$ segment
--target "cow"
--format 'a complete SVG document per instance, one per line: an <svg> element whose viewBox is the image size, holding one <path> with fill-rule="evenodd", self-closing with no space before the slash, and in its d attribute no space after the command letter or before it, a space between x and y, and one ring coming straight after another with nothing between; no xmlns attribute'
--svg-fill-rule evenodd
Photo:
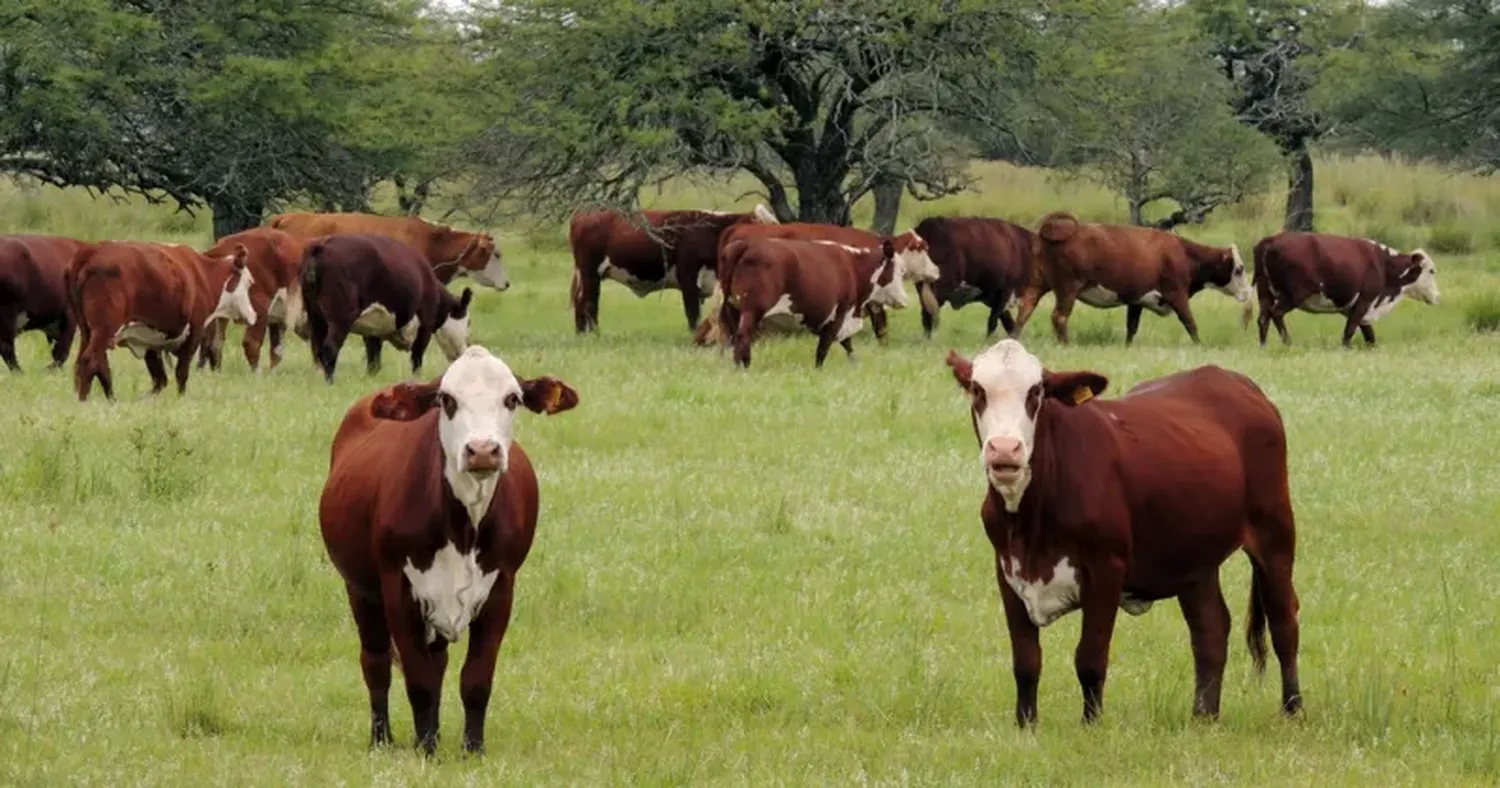
<svg viewBox="0 0 1500 788"><path fill-rule="evenodd" d="M42 330L49 343L53 360L48 369L58 369L66 363L76 330L76 323L68 307L68 298L64 282L67 269L82 242L70 238L40 235L0 235L0 357L11 372L21 372L15 349L15 340L20 333L31 330Z"/></svg>
<svg viewBox="0 0 1500 788"><path fill-rule="evenodd" d="M774 237L801 240L821 240L864 249L877 249L886 238L878 234L853 227L808 223L764 224L749 223L731 226L721 234L716 272L718 284L714 291L720 302L699 325L694 335L695 343L701 345L728 343L738 322L738 313L731 304L723 300L723 295L733 277L732 265L727 265L723 250L731 241L756 237ZM897 257L900 261L904 277L917 283L918 287L938 277L938 272L929 256L927 243L914 229L889 237ZM887 318L883 305L871 301L864 307L878 341L885 343L888 338Z"/></svg>
<svg viewBox="0 0 1500 788"><path fill-rule="evenodd" d="M819 336L814 365L820 369L833 342L839 342L853 361L852 335L864 325L860 313L870 301L904 309L907 297L892 241L885 239L878 250L850 247L827 241L804 241L776 238L753 238L733 241L724 249L735 272L725 299L736 307L740 316L733 340L735 364L749 368L752 344L763 322L770 320L803 326Z"/></svg>
<svg viewBox="0 0 1500 788"><path fill-rule="evenodd" d="M465 719L462 747L471 754L484 752L486 715L498 652L510 620L516 576L531 548L539 511L538 483L530 459L513 437L517 413L522 408L541 414L558 414L578 405L578 393L554 377L519 379L507 364L481 346L470 346L433 382L398 384L359 399L349 408L333 439L329 471L318 509L326 552L343 580L360 642L360 661L371 709L370 747L392 744L388 704L393 644L405 681L419 747L427 754L435 753L439 729L439 707L449 645L470 634L459 684Z"/></svg>
<svg viewBox="0 0 1500 788"><path fill-rule="evenodd" d="M1283 318L1292 308L1319 314L1343 314L1346 320L1342 341L1349 348L1357 326L1367 345L1375 344L1374 322L1392 311L1407 295L1431 306L1439 303L1440 294L1436 277L1436 266L1429 254L1419 248L1406 254L1374 241L1325 234L1302 232L1284 232L1262 239L1254 249L1254 284L1261 308L1258 321L1260 346L1265 347L1269 324L1274 322L1284 344L1291 341Z"/></svg>
<svg viewBox="0 0 1500 788"><path fill-rule="evenodd" d="M269 227L257 227L221 238L205 254L212 256L231 254L236 247L242 245L248 250L247 266L254 276L249 298L257 316L255 324L247 327L241 344L250 369L258 371L262 347L268 335L271 342L269 368L274 370L284 356L284 339L287 329L304 321L299 274L304 245L303 239ZM210 365L215 371L221 366L227 319L214 322L200 354L199 367Z"/></svg>
<svg viewBox="0 0 1500 788"><path fill-rule="evenodd" d="M776 224L776 216L763 205L757 205L751 213L731 213L697 210L645 210L636 218L612 211L580 212L571 217L569 237L575 267L570 290L577 334L597 330L601 282L610 278L625 285L639 298L666 289L679 289L690 333L698 326L702 303L716 285L715 266L721 233L730 226L745 223ZM649 224L652 234L648 234L642 224Z"/></svg>
<svg viewBox="0 0 1500 788"><path fill-rule="evenodd" d="M995 554L997 579L1010 638L1017 695L1015 720L1023 728L1037 721L1037 690L1042 663L1039 629L1080 608L1083 628L1074 659L1088 723L1101 714L1109 650L1118 609L1141 616L1157 601L1176 596L1188 626L1196 673L1193 714L1217 719L1231 620L1220 586L1219 568L1237 548L1248 553L1252 574L1246 638L1256 671L1264 671L1267 624L1282 673L1282 712L1293 716L1303 708L1297 668L1299 603L1293 584L1295 528L1289 491L1285 429L1278 409L1250 379L1210 364L1141 383L1114 400L1098 400L1109 380L1094 371L1050 371L1016 339L1002 339L971 360L951 350L945 362L966 397L988 487L980 517Z"/></svg>
<svg viewBox="0 0 1500 788"><path fill-rule="evenodd" d="M935 281L918 287L924 333L929 339L939 324L939 311L944 303L958 310L973 302L989 306L986 336L993 335L1000 324L1011 337L1016 334L1016 324L1009 311L1031 280L1032 252L1032 232L1024 227L1001 219L980 217L930 217L916 225L916 232L928 242L932 260L939 274Z"/></svg>
<svg viewBox="0 0 1500 788"><path fill-rule="evenodd" d="M236 244L232 255L208 256L186 246L108 241L80 246L71 263L64 282L80 332L79 350L75 363L75 380L78 399L86 402L96 378L108 400L115 400L108 351L122 345L144 361L152 380L151 395L159 393L168 383L163 353L176 354L175 377L179 396L184 394L192 363L214 320L227 319L253 326L259 320L250 300L254 274L247 268L248 249Z"/></svg>
<svg viewBox="0 0 1500 788"><path fill-rule="evenodd" d="M503 292L511 286L500 248L490 234L461 231L445 225L434 224L415 216L392 217L361 213L286 213L271 217L270 227L307 239L336 234L375 234L395 238L421 253L442 284L446 285L460 275L468 276L481 285Z"/></svg>
<svg viewBox="0 0 1500 788"><path fill-rule="evenodd" d="M383 341L410 353L413 374L419 374L428 343L435 338L449 361L457 359L467 346L472 289L466 287L456 298L438 279L419 252L390 237L372 234L336 234L309 241L304 252L300 277L311 343L327 383L332 384L340 351L350 332L364 338L368 374L374 375L380 368Z"/></svg>
<svg viewBox="0 0 1500 788"><path fill-rule="evenodd" d="M1189 299L1207 286L1236 299L1243 307L1242 323L1253 309L1250 281L1237 246L1216 247L1200 244L1165 231L1143 227L1082 223L1069 212L1055 212L1043 218L1033 239L1033 272L1018 309L1016 335L1020 334L1040 299L1049 289L1056 295L1052 323L1059 342L1068 342L1067 323L1076 300L1097 308L1126 307L1126 346L1132 345L1144 309L1161 316L1175 312L1194 344L1200 342Z"/></svg>

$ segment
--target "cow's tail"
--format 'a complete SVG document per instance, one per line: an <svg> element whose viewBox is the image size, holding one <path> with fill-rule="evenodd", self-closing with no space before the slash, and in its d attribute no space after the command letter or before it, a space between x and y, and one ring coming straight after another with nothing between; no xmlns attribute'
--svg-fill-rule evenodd
<svg viewBox="0 0 1500 788"><path fill-rule="evenodd" d="M269 221L269 226L273 229L284 230L285 224L288 217L284 214L279 214L272 217Z"/></svg>
<svg viewBox="0 0 1500 788"><path fill-rule="evenodd" d="M323 256L325 249L324 242L320 239L308 243L304 256L299 277L304 298L315 298L320 284L324 262Z"/></svg>
<svg viewBox="0 0 1500 788"><path fill-rule="evenodd" d="M1254 317L1256 294L1252 280L1249 287L1250 291L1246 296L1242 304L1242 309L1240 319L1242 331L1248 329ZM1238 245L1231 243L1230 248L1234 266L1244 271L1245 267ZM1248 271L1245 276L1250 276Z"/></svg>
<svg viewBox="0 0 1500 788"><path fill-rule="evenodd" d="M1246 628L1246 642L1257 675L1264 673L1267 657L1266 635L1267 619L1263 597L1264 586L1266 581L1263 570L1252 561L1252 572Z"/></svg>
<svg viewBox="0 0 1500 788"><path fill-rule="evenodd" d="M1264 300L1269 294L1270 283L1268 277L1267 268L1269 260L1274 253L1271 243L1273 236L1259 240L1252 251L1253 270L1252 275L1252 301ZM1242 329L1247 331L1253 318L1254 305L1246 307L1242 315ZM1261 306L1263 311L1266 305Z"/></svg>
<svg viewBox="0 0 1500 788"><path fill-rule="evenodd" d="M1079 227L1079 221L1075 215L1066 211L1057 211L1049 214L1041 219L1036 236L1046 243L1063 243L1075 235Z"/></svg>

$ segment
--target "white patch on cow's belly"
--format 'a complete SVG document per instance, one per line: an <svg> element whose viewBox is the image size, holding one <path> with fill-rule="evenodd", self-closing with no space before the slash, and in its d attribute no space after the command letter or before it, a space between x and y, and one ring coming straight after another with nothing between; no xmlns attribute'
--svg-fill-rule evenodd
<svg viewBox="0 0 1500 788"><path fill-rule="evenodd" d="M372 304L351 324L350 332L362 336L388 339L409 345L414 339L419 322L419 318L413 316L397 335L394 315L381 304Z"/></svg>
<svg viewBox="0 0 1500 788"><path fill-rule="evenodd" d="M1080 289L1077 298L1082 302L1096 308L1108 309L1126 305L1117 293L1097 285ZM1171 311L1159 291L1153 290L1147 292L1134 303L1158 315L1166 315Z"/></svg>
<svg viewBox="0 0 1500 788"><path fill-rule="evenodd" d="M451 542L436 552L431 566L425 570L418 570L409 557L403 570L411 586L411 594L421 609L426 628L426 640L430 645L439 634L449 642L457 642L485 602L498 576L498 571L485 572L479 567L476 552L460 553Z"/></svg>
<svg viewBox="0 0 1500 788"><path fill-rule="evenodd" d="M115 345L128 348L137 358L142 358L147 351L156 350L174 351L181 347L188 335L190 327L185 327L177 337L171 337L141 322L130 322L120 328L115 334Z"/></svg>
<svg viewBox="0 0 1500 788"><path fill-rule="evenodd" d="M711 268L705 267L698 272L697 283L700 294L700 298L707 298L710 293L717 287L717 279L716 272Z"/></svg>
<svg viewBox="0 0 1500 788"><path fill-rule="evenodd" d="M1298 308L1306 312L1320 314L1330 314L1343 313L1352 308L1358 299L1358 293L1346 304L1342 306L1334 302L1327 296L1320 290L1303 301Z"/></svg>
<svg viewBox="0 0 1500 788"><path fill-rule="evenodd" d="M266 318L269 323L285 325L287 321L287 300L288 296L287 289L283 287L276 290L267 308Z"/></svg>
<svg viewBox="0 0 1500 788"><path fill-rule="evenodd" d="M16 325L16 331L19 332L26 329L28 322L28 316L24 311L17 314Z"/></svg>
<svg viewBox="0 0 1500 788"><path fill-rule="evenodd" d="M849 313L845 316L838 330L835 341L841 341L852 336L857 333L863 328L864 320L858 309L851 309Z"/></svg>
<svg viewBox="0 0 1500 788"><path fill-rule="evenodd" d="M1078 607L1081 591L1076 572L1067 558L1060 559L1054 568L1050 581L1027 581L1021 576L1019 559L1007 556L1001 560L1003 577L1023 603L1031 620L1039 627L1044 627Z"/></svg>
<svg viewBox="0 0 1500 788"><path fill-rule="evenodd" d="M1128 594L1123 594L1122 597L1120 607L1132 616L1139 616L1145 614L1154 605L1153 601L1135 599Z"/></svg>
<svg viewBox="0 0 1500 788"><path fill-rule="evenodd" d="M1368 309L1360 324L1368 326L1387 315L1403 300L1403 294L1399 293L1393 297L1382 296Z"/></svg>
<svg viewBox="0 0 1500 788"><path fill-rule="evenodd" d="M790 333L799 331L804 327L803 316L792 311L792 304L790 296L783 293L768 311L761 318L762 327L781 333Z"/></svg>
<svg viewBox="0 0 1500 788"><path fill-rule="evenodd" d="M650 294L664 289L675 288L674 269L669 267L666 271L663 279L659 281L651 281L639 279L628 271L612 265L606 257L599 267L598 272L602 278L610 279L625 285L638 297L643 298Z"/></svg>

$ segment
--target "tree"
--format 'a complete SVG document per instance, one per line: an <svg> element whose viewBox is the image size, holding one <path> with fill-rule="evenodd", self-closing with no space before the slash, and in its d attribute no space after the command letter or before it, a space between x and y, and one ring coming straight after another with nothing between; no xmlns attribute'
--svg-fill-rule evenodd
<svg viewBox="0 0 1500 788"><path fill-rule="evenodd" d="M468 149L481 168L482 197L524 205L530 212L561 218L587 204L632 209L642 188L683 173L747 173L758 181L778 218L846 224L851 205L880 184L898 180L920 195L948 194L967 185L961 169L942 157L931 139L935 119L964 117L987 121L986 104L1004 93L996 85L1025 65L1027 31L1019 7L980 0L858 0L671 0L646 4L628 0L576 3L565 0L535 0L503 6L481 22L494 100L489 110L495 121Z"/></svg>

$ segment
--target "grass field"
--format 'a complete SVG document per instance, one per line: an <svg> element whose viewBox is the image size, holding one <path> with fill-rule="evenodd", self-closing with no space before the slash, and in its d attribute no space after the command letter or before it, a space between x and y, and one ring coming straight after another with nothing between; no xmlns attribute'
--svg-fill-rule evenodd
<svg viewBox="0 0 1500 788"><path fill-rule="evenodd" d="M1072 348L1051 342L1046 299L1024 340L1051 368L1092 368L1111 377L1109 396L1151 376L1212 362L1252 375L1280 407L1288 427L1299 538L1304 720L1280 719L1275 667L1258 683L1241 640L1249 572L1238 554L1223 569L1235 627L1220 723L1191 722L1192 662L1177 606L1119 619L1102 724L1085 730L1071 662L1081 619L1074 614L1045 630L1039 730L1015 730L1009 654L990 552L977 516L984 488L963 400L941 360L949 347L971 354L985 346L981 311L946 312L938 337L923 341L915 308L895 314L888 348L861 334L852 366L836 352L814 373L812 338L764 341L748 374L714 351L691 348L675 292L639 300L607 284L598 336L575 338L566 304L570 263L555 229L503 236L515 287L477 293L474 337L524 374L557 374L581 393L580 407L551 419L529 417L518 431L541 476L542 517L497 672L485 761L460 757L456 662L449 670L438 759L416 757L404 693L392 692L397 749L367 753L367 708L352 620L318 534L316 511L332 430L355 397L410 373L388 348L384 373L369 380L351 342L336 386L325 386L295 342L282 370L258 377L248 372L232 329L222 374L194 374L187 395L140 400L149 384L142 365L125 351L113 354L121 402L75 402L69 373L46 373L43 339L25 335L22 374L0 381L0 779L2 785L808 784L1283 785L1496 785L1500 765L1500 336L1472 328L1500 310L1500 241L1485 220L1500 210L1500 184L1372 160L1322 161L1320 203L1327 230L1376 234L1396 245L1428 244L1438 262L1442 305L1404 304L1377 325L1382 345L1371 351L1338 348L1339 318L1291 315L1295 347L1258 349L1230 300L1208 291L1193 301L1205 343L1194 348L1174 319L1146 317L1135 348L1123 348L1123 311L1076 310ZM205 222L155 208L10 188L0 192L5 229L206 242ZM1031 220L1056 206L1113 219L1121 208L1099 192L1009 167L982 167L986 192L908 208L904 221L948 209ZM1186 234L1247 245L1275 225L1278 202L1267 196ZM689 189L657 199L687 203ZM443 368L434 347L426 375Z"/></svg>

